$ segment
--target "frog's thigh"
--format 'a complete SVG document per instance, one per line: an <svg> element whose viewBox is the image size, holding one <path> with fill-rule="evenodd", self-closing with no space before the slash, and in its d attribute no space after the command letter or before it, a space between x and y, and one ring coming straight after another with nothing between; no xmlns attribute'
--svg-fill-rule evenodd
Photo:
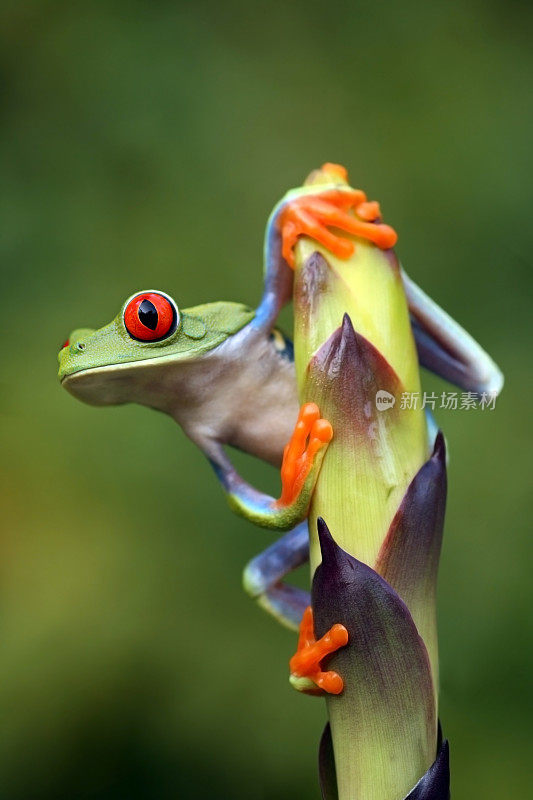
<svg viewBox="0 0 533 800"><path fill-rule="evenodd" d="M411 315L413 331L421 365L466 391L471 391L479 394L498 395L503 385L503 376L496 364L477 342L466 331L429 297L402 271L402 278Z"/></svg>
<svg viewBox="0 0 533 800"><path fill-rule="evenodd" d="M266 610L283 624L292 629L298 629L304 610L310 603L309 593L296 587L281 583L282 578L295 569L308 561L309 555L309 538L307 522L303 522L278 540L263 552L250 561L244 570L243 581L246 591Z"/></svg>

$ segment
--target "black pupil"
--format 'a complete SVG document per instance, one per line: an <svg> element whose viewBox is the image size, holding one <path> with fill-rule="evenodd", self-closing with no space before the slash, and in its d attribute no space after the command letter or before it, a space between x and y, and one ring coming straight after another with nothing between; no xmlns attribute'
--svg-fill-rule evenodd
<svg viewBox="0 0 533 800"><path fill-rule="evenodd" d="M144 299L141 303L138 309L138 316L141 323L148 328L153 331L156 329L158 322L158 313L156 307L151 301Z"/></svg>

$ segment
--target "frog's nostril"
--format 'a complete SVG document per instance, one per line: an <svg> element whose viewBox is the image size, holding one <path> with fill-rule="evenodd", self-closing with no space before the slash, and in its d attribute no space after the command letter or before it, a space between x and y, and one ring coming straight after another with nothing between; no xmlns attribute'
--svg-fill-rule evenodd
<svg viewBox="0 0 533 800"><path fill-rule="evenodd" d="M84 351L86 347L86 344L83 342L77 342L76 345L78 351Z"/></svg>

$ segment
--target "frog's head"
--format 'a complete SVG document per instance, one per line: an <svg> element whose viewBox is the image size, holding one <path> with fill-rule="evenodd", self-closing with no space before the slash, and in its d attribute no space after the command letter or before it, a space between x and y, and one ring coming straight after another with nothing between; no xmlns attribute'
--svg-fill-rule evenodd
<svg viewBox="0 0 533 800"><path fill-rule="evenodd" d="M160 408L165 406L165 395L176 386L178 377L184 366L192 363L211 351L250 321L255 313L239 303L219 302L198 306L180 311L172 298L161 291L150 290L135 294L126 300L116 318L109 324L98 330L82 328L73 331L59 353L59 378L63 386L77 398L94 405L104 405L135 402Z"/></svg>

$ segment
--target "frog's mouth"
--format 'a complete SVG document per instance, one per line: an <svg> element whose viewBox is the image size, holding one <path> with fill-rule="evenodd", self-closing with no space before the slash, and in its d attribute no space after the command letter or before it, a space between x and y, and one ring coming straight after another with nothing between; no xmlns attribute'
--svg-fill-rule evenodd
<svg viewBox="0 0 533 800"><path fill-rule="evenodd" d="M169 377L168 367L170 361L183 362L183 358L168 355L157 358L144 359L115 364L83 368L63 374L61 368L59 374L61 385L72 395L82 401L91 405L101 406L140 402L142 404L151 404L149 400L153 397L155 402L161 391L161 384Z"/></svg>
<svg viewBox="0 0 533 800"><path fill-rule="evenodd" d="M121 404L129 401L125 393L127 387L131 392L132 370L140 366L142 362L133 362L120 365L114 365L80 369L69 374L59 375L61 384L67 391L77 399L89 404L99 406Z"/></svg>
<svg viewBox="0 0 533 800"><path fill-rule="evenodd" d="M161 406L161 398L165 396L172 397L178 389L182 374L183 368L197 360L191 351L187 351L140 359L96 366L72 366L67 352L62 350L59 354L60 367L58 376L62 386L72 395L83 402L96 406L115 405L127 403L138 403L152 406L157 408Z"/></svg>

